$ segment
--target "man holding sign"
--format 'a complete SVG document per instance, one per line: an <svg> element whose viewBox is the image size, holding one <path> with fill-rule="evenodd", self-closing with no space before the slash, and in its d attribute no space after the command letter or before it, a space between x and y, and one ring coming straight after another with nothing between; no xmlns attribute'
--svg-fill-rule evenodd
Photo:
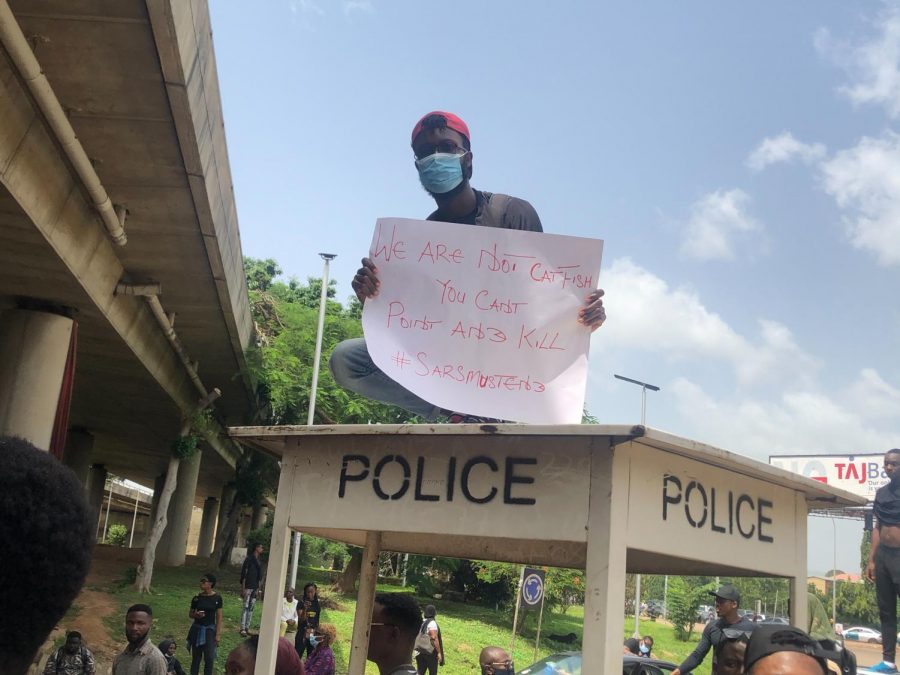
<svg viewBox="0 0 900 675"><path fill-rule="evenodd" d="M437 203L437 209L427 217L429 221L533 232L543 232L539 217L533 207L526 201L505 195L476 190L469 185L472 174L472 154L468 126L458 117L450 113L437 111L425 115L415 126L412 133L412 146L421 184ZM331 356L330 367L337 384L370 398L401 407L428 420L433 420L442 415L449 416L452 422L475 422L498 421L452 411L427 401L385 373L371 358L365 339L359 338L339 343ZM373 260L367 257L353 279L352 286L361 303L378 296L380 288L379 271ZM601 289L593 289L585 296L575 320L592 331L600 327L606 319Z"/></svg>

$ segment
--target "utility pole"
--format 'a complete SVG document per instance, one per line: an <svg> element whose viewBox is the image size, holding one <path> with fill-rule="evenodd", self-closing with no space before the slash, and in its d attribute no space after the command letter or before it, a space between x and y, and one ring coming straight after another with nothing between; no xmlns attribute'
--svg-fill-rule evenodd
<svg viewBox="0 0 900 675"><path fill-rule="evenodd" d="M330 262L337 257L336 254L326 253L318 253L324 262L320 298L320 302L316 343L314 358L307 423L309 426L313 425L321 357L324 324L329 278L329 272ZM289 587L296 589L296 582L298 570L301 539L301 533L296 530L293 534L293 552Z"/></svg>
<svg viewBox="0 0 900 675"><path fill-rule="evenodd" d="M648 389L652 391L660 391L660 387L620 375L614 374L614 378L640 386L642 391L641 416L641 426L645 426L646 408L646 393ZM641 578L641 574L635 574L635 622L633 638L641 638L639 627L641 606L640 598Z"/></svg>

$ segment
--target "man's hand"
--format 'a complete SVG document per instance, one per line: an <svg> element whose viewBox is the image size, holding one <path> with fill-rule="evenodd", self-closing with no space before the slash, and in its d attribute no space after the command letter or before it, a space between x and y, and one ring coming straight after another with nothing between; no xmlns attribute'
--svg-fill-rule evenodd
<svg viewBox="0 0 900 675"><path fill-rule="evenodd" d="M600 327L607 320L602 298L605 294L602 289L597 289L588 295L583 306L579 311L578 316L578 322L583 324L588 327L593 331Z"/></svg>
<svg viewBox="0 0 900 675"><path fill-rule="evenodd" d="M444 656L442 653L439 658L439 664L442 668L445 664Z"/></svg>
<svg viewBox="0 0 900 675"><path fill-rule="evenodd" d="M681 675L681 673L680 669L676 668L676 669L672 671L671 675Z"/></svg>
<svg viewBox="0 0 900 675"><path fill-rule="evenodd" d="M358 270L352 281L351 285L361 303L364 303L367 298L376 296L378 293L380 282L377 277L377 269L372 261L368 257L361 260L362 265Z"/></svg>
<svg viewBox="0 0 900 675"><path fill-rule="evenodd" d="M865 573L866 578L871 582L875 583L875 565L874 560L870 560L867 565Z"/></svg>

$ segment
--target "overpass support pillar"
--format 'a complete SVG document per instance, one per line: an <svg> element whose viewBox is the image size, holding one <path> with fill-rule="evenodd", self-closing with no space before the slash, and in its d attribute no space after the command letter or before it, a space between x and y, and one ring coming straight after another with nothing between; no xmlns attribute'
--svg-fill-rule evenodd
<svg viewBox="0 0 900 675"><path fill-rule="evenodd" d="M256 530L261 528L265 525L268 509L265 504L258 504L253 507L251 522L251 530Z"/></svg>
<svg viewBox="0 0 900 675"><path fill-rule="evenodd" d="M236 490L233 486L226 485L222 490L218 513L215 544L216 548L225 543L220 541L226 536L224 529L227 522L229 510L234 499Z"/></svg>
<svg viewBox="0 0 900 675"><path fill-rule="evenodd" d="M197 552L197 556L202 557L208 557L212 554L216 527L216 520L218 509L218 500L213 497L208 497L204 503Z"/></svg>
<svg viewBox="0 0 900 675"><path fill-rule="evenodd" d="M83 429L73 428L68 431L66 438L66 443L62 461L74 472L81 483L86 487L91 464L91 455L93 448L94 439L93 435Z"/></svg>
<svg viewBox="0 0 900 675"><path fill-rule="evenodd" d="M99 527L99 520L105 492L105 485L107 477L107 471L105 465L94 465L89 468L88 479L86 489L88 502L96 518Z"/></svg>
<svg viewBox="0 0 900 675"><path fill-rule="evenodd" d="M0 320L0 434L22 437L41 449L49 450L74 323L70 318L49 312L17 309L3 311Z"/></svg>
<svg viewBox="0 0 900 675"><path fill-rule="evenodd" d="M161 565L180 566L185 563L188 536L202 456L202 452L198 451L191 457L180 462L178 471L176 488L171 498L167 515L167 525L157 548L157 560Z"/></svg>

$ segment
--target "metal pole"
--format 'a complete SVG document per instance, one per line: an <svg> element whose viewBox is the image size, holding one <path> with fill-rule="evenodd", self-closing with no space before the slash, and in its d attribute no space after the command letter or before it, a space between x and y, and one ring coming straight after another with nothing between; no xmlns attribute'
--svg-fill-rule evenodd
<svg viewBox="0 0 900 675"><path fill-rule="evenodd" d="M138 496L135 499L135 506L131 531L129 541L129 548L132 548L133 544L134 532L136 525L136 521L139 503Z"/></svg>
<svg viewBox="0 0 900 675"><path fill-rule="evenodd" d="M318 378L321 356L321 352L324 322L327 297L329 270L330 261L337 256L333 254L322 253L318 254L324 259L324 266L320 302L317 336L310 395L310 401L308 413L307 425L312 425L315 409Z"/></svg>
<svg viewBox="0 0 900 675"><path fill-rule="evenodd" d="M327 295L329 276L329 262L335 258L337 254L319 253L324 261L320 300L317 334L308 412L307 425L313 425L316 401L318 378L320 365L325 313L327 302ZM292 588L296 588L296 580L298 572L300 543L302 535L298 530L293 533L293 556L290 575Z"/></svg>
<svg viewBox="0 0 900 675"><path fill-rule="evenodd" d="M837 587L836 570L837 553L836 542L836 522L834 517L832 517L833 531L833 557L832 580L832 624L833 630L836 625L836 591Z"/></svg>
<svg viewBox="0 0 900 675"><path fill-rule="evenodd" d="M641 426L645 426L646 399L647 395L647 389L646 385L642 385L642 397L641 420Z"/></svg>
<svg viewBox="0 0 900 675"><path fill-rule="evenodd" d="M665 575L664 580L664 592L663 615L663 619L667 621L667 595L668 579L668 575Z"/></svg>
<svg viewBox="0 0 900 675"><path fill-rule="evenodd" d="M402 587L406 587L407 583L407 575L409 554L405 553L403 557L402 582Z"/></svg>
<svg viewBox="0 0 900 675"><path fill-rule="evenodd" d="M298 571L301 537L300 531L293 531L293 555L291 567L291 574L290 587L294 589L297 588L296 584Z"/></svg>
<svg viewBox="0 0 900 675"><path fill-rule="evenodd" d="M101 541L106 541L107 533L107 529L110 510L112 497L112 482L110 479L109 484L109 491L108 498L107 509L104 521L103 535Z"/></svg>
<svg viewBox="0 0 900 675"><path fill-rule="evenodd" d="M641 603L640 599L641 589L641 575L636 573L635 578L635 621L633 637L636 638L640 638L640 632L639 628L640 620Z"/></svg>
<svg viewBox="0 0 900 675"><path fill-rule="evenodd" d="M546 583L544 589L544 593L541 599L541 607L540 605L538 624L536 634L533 661L537 662L541 632L543 611L546 597Z"/></svg>
<svg viewBox="0 0 900 675"><path fill-rule="evenodd" d="M514 653L516 634L517 622L519 611L521 592L524 575L524 566L520 573L520 578L517 585L516 596L516 604L514 614L514 621L513 625L511 645L509 653L511 659L515 660Z"/></svg>

